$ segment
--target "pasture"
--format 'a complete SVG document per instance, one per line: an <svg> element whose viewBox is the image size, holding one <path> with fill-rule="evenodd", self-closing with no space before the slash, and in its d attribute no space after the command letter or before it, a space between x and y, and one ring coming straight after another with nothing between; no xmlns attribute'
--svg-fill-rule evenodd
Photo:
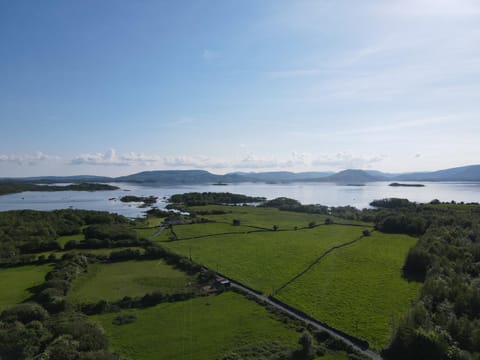
<svg viewBox="0 0 480 360"><path fill-rule="evenodd" d="M162 244L173 251L187 256L191 256L194 261L229 276L265 293L271 293L273 288L278 287L309 265L314 259L333 246L354 240L360 236L362 228L336 225L326 225L310 229L291 231L271 231L214 236L188 240L167 241ZM204 224L192 226L200 228ZM175 228L187 227L186 224Z"/></svg>
<svg viewBox="0 0 480 360"><path fill-rule="evenodd" d="M29 266L14 267L12 268L0 269L0 312L8 307L19 303L29 298L32 294L28 289L39 285L44 282L44 278L47 272L51 271L51 265L27 265Z"/></svg>
<svg viewBox="0 0 480 360"><path fill-rule="evenodd" d="M397 235L374 232L370 237L366 237L352 245L336 250L323 259L307 273L275 295L281 300L304 311L312 316L348 333L367 340L374 349L379 350L387 345L390 338L392 326L398 323L399 318L409 309L411 303L418 295L421 284L403 279L401 270L408 250L416 243L416 239L405 235Z"/></svg>
<svg viewBox="0 0 480 360"><path fill-rule="evenodd" d="M225 214L211 215L201 215L201 216L220 222L231 224L234 219L240 220L240 225L257 227L271 229L275 224L282 230L292 230L296 227L300 228L307 227L310 222L314 222L317 224L323 224L328 217L339 223L354 223L368 225L365 223L350 221L329 216L317 214L310 214L298 212L284 211L274 208L247 206L231 206L209 205L207 206L197 206L188 208L188 210L197 211L210 211L219 210L225 212Z"/></svg>
<svg viewBox="0 0 480 360"><path fill-rule="evenodd" d="M288 348L295 349L299 333L280 322L264 308L236 293L229 292L216 296L202 297L180 302L160 304L154 307L141 310L134 310L122 311L121 314L136 314L137 320L133 323L119 326L112 324L112 320L121 313L114 313L94 316L90 317L101 324L109 337L112 350L117 352L127 359L150 360L163 359L216 359L227 352L235 352L236 349L254 344L262 345L277 341Z"/></svg>
<svg viewBox="0 0 480 360"><path fill-rule="evenodd" d="M73 283L72 289L69 291L68 299L74 303L96 302L100 300L115 301L127 296L142 296L147 293L155 291L168 294L193 291L196 284L196 279L166 264L160 260L149 260L147 261L129 261L106 264L93 264L89 266L88 273L81 274Z"/></svg>

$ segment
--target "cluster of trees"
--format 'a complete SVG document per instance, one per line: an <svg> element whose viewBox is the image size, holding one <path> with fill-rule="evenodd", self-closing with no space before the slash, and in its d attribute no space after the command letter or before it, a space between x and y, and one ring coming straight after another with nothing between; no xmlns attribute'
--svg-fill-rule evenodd
<svg viewBox="0 0 480 360"><path fill-rule="evenodd" d="M81 273L87 270L88 260L84 255L72 254L66 254L61 262L57 263L52 271L46 274L44 283L36 288L33 298L37 303L25 303L14 306L0 313L0 357L5 360L16 359L29 359L33 358L55 360L92 360L96 359L105 360L120 359L117 355L108 352L108 340L102 329L94 323L89 322L85 316L74 311L65 298L73 280Z"/></svg>
<svg viewBox="0 0 480 360"><path fill-rule="evenodd" d="M175 216L179 215L179 214L173 211L167 211L159 209L155 207L146 211L146 214L149 216L160 218L165 218L171 216Z"/></svg>
<svg viewBox="0 0 480 360"><path fill-rule="evenodd" d="M419 242L408 253L404 266L404 273L407 278L424 281L420 297L400 323L392 339L391 346L383 353L387 359L480 359L480 206L443 204L436 202L428 204L415 204L403 199L388 199L374 202L378 209L365 211L375 219L377 229L387 232L395 232L420 236Z"/></svg>
<svg viewBox="0 0 480 360"><path fill-rule="evenodd" d="M156 203L158 199L158 197L152 196L144 197L138 196L128 195L120 198L120 201L128 203L131 202L141 202L143 203L141 207L147 207L152 205Z"/></svg>
<svg viewBox="0 0 480 360"><path fill-rule="evenodd" d="M98 301L97 303L80 305L80 311L87 315L92 315L115 312L119 312L121 309L142 308L151 307L166 302L172 302L188 300L198 296L198 294L193 292L170 294L164 294L160 292L152 292L140 297L132 297L126 296L120 300L111 302L103 300Z"/></svg>
<svg viewBox="0 0 480 360"><path fill-rule="evenodd" d="M25 256L25 254L29 254L48 251L54 251L61 248L56 239L60 236L81 233L82 226L97 224L125 224L130 223L128 219L120 215L97 211L75 210L59 210L47 212L29 210L11 211L3 212L0 218L0 263L5 265L24 262L27 257L30 261L32 256Z"/></svg>
<svg viewBox="0 0 480 360"><path fill-rule="evenodd" d="M55 185L41 185L30 183L24 183L0 182L0 195L3 195L28 191L39 191L43 192L60 191L96 191L115 190L119 189L118 187L106 184L92 183L85 183L66 185L61 186Z"/></svg>
<svg viewBox="0 0 480 360"><path fill-rule="evenodd" d="M152 243L146 239L138 238L135 230L125 224L96 224L86 227L83 231L85 239L79 240L70 240L63 246L67 250L76 248L81 249L109 248L135 246L147 246Z"/></svg>
<svg viewBox="0 0 480 360"><path fill-rule="evenodd" d="M210 192L205 192L201 193L195 192L173 195L169 198L169 202L175 204L182 204L186 206L201 206L215 204L238 204L255 203L262 202L267 199L263 197L253 197L240 194L235 194L226 192L222 193Z"/></svg>
<svg viewBox="0 0 480 360"><path fill-rule="evenodd" d="M318 204L314 204L302 205L299 201L289 198L284 197L280 197L275 199L264 202L261 206L266 207L273 207L283 211L290 211L313 214L330 215L340 217L345 219L354 220L362 220L361 218L363 215L361 211L351 206L331 207L326 206Z"/></svg>
<svg viewBox="0 0 480 360"><path fill-rule="evenodd" d="M103 330L95 323L88 321L86 316L72 311L50 314L38 304L32 303L25 303L13 307L3 312L0 316L0 358L7 360L30 359L69 360L118 360L119 356L108 352L108 340Z"/></svg>
<svg viewBox="0 0 480 360"><path fill-rule="evenodd" d="M56 263L54 269L47 273L45 277L45 282L40 286L37 289L34 299L50 312L53 313L57 313L68 309L68 304L65 297L71 286L72 281L80 274L87 271L89 260L85 255L77 254L65 254L60 262Z"/></svg>

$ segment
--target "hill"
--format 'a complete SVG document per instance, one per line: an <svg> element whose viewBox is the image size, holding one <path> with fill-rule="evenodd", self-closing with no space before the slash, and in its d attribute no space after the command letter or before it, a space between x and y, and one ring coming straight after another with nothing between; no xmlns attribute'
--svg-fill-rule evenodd
<svg viewBox="0 0 480 360"><path fill-rule="evenodd" d="M480 181L480 165L472 165L466 166L453 168L431 172L421 172L405 174L398 175L395 179L397 180L418 181Z"/></svg>
<svg viewBox="0 0 480 360"><path fill-rule="evenodd" d="M234 175L242 177L245 181L272 182L284 182L305 181L313 179L316 179L334 174L334 172L302 172L298 173L283 171L273 171L271 172L239 172L227 174L228 175Z"/></svg>
<svg viewBox="0 0 480 360"><path fill-rule="evenodd" d="M299 172L299 173L284 171L258 172L234 172L223 175L213 174L204 170L167 170L145 171L125 176L115 177L94 176L90 175L29 177L19 178L0 178L0 183L10 182L21 183L49 184L56 183L82 183L87 182L91 183L120 182L143 183L155 183L161 185L203 184L255 182L277 183L308 181L328 182L354 184L359 184L377 181L480 181L480 165L472 165L429 172L421 172L394 174L373 170L347 169L337 173L329 172Z"/></svg>
<svg viewBox="0 0 480 360"><path fill-rule="evenodd" d="M384 180L384 179L376 177L372 175L367 173L366 171L353 169L348 169L350 170L345 170L329 176L317 179L315 181L328 182L341 183L352 184L369 182L378 181Z"/></svg>

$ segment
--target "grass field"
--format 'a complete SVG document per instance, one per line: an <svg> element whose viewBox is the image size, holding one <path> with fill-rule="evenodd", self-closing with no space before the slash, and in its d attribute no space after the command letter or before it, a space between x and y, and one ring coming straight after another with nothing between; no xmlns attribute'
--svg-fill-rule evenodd
<svg viewBox="0 0 480 360"><path fill-rule="evenodd" d="M158 228L136 228L135 230L139 238L144 238L148 239L149 238L158 232Z"/></svg>
<svg viewBox="0 0 480 360"><path fill-rule="evenodd" d="M51 269L51 265L41 265L37 266L26 266L4 269L0 269L0 312L10 306L21 302L27 299L32 295L28 289L41 284L45 281L44 278L47 272Z"/></svg>
<svg viewBox="0 0 480 360"><path fill-rule="evenodd" d="M177 235L179 239L194 237L205 236L209 235L231 233L233 232L238 233L243 233L257 230L254 228L243 226L234 226L230 224L221 223L215 222L210 223L202 223L185 225L181 225L173 226L173 229ZM167 229L166 232L168 234L170 233Z"/></svg>
<svg viewBox="0 0 480 360"><path fill-rule="evenodd" d="M69 235L61 236L57 238L57 241L60 245L63 248L66 243L71 240L83 240L85 239L84 234L76 234L72 235Z"/></svg>
<svg viewBox="0 0 480 360"><path fill-rule="evenodd" d="M310 222L315 222L318 224L323 224L326 218L330 218L341 223L350 223L367 224L359 222L349 221L325 215L309 214L297 212L285 211L281 211L275 208L268 208L248 206L229 206L212 205L208 206L194 207L188 208L194 211L219 210L227 212L226 214L214 215L209 215L201 216L221 222L225 222L231 224L234 219L240 220L241 225L253 226L272 229L273 225L279 226L279 229L293 229L295 226L299 228L303 227L307 227Z"/></svg>
<svg viewBox="0 0 480 360"><path fill-rule="evenodd" d="M400 235L384 234L375 231L371 237L367 237L352 245L332 252L306 274L280 292L278 298L337 328L367 340L374 349L378 350L387 345L389 340L392 326L409 307L411 301L417 297L421 284L407 281L401 277L401 269L408 251L416 242L416 238Z"/></svg>
<svg viewBox="0 0 480 360"><path fill-rule="evenodd" d="M101 300L108 300L112 301L121 299L125 296L142 296L148 292L157 291L171 294L175 293L192 291L196 283L194 278L158 260L147 261L130 261L107 264L96 264L90 265L88 273L80 275L73 283L73 285L68 295L68 299L74 303L93 302Z"/></svg>
<svg viewBox="0 0 480 360"><path fill-rule="evenodd" d="M244 234L223 235L190 240L165 242L161 243L173 251L189 256L191 254L193 260L209 267L266 293L271 293L273 287L277 288L307 266L318 256L331 247L343 243L350 241L360 236L362 228L346 226L328 225L310 229L293 231L263 232ZM205 225L192 225L198 228Z"/></svg>
<svg viewBox="0 0 480 360"><path fill-rule="evenodd" d="M109 337L112 349L128 359L148 360L165 359L214 359L223 354L249 344L269 343L275 341L279 341L287 346L294 348L300 334L278 321L262 307L252 301L248 301L240 295L230 292L215 296L205 297L174 303L164 303L148 309L123 311L122 313L134 313L137 317L137 321L131 324L119 326L113 325L112 321L119 313L108 314L90 317L101 323Z"/></svg>

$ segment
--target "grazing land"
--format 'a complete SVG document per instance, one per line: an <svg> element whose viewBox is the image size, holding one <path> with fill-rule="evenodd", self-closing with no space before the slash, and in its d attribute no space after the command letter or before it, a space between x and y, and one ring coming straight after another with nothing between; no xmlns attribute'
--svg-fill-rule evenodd
<svg viewBox="0 0 480 360"><path fill-rule="evenodd" d="M411 302L417 298L421 284L417 282L409 282L402 277L401 269L409 249L416 244L417 239L404 235L383 234L375 231L370 237L366 237L352 245L336 250L323 259L308 272L278 293L277 297L283 301L298 308L338 329L367 340L374 349L378 350L388 345L393 328L408 309Z"/></svg>
<svg viewBox="0 0 480 360"><path fill-rule="evenodd" d="M187 256L191 255L193 260L197 262L242 282L256 289L268 294L301 271L315 259L331 247L354 240L361 235L361 228L356 227L333 225L325 225L310 229L291 231L271 231L214 236L190 240L170 241L161 243L173 251ZM194 225L199 228L204 225Z"/></svg>
<svg viewBox="0 0 480 360"><path fill-rule="evenodd" d="M177 270L160 260L149 260L147 261L129 261L106 264L93 264L89 266L88 272L79 276L74 282L68 297L69 300L75 303L89 303L101 300L113 301L118 300L126 296L142 296L149 292L157 291L168 294L193 291L192 287L195 286L195 279L181 271Z"/></svg>
<svg viewBox="0 0 480 360"><path fill-rule="evenodd" d="M85 237L83 233L78 233L80 234L67 235L61 236L57 238L57 241L62 248L64 247L67 242L72 240L76 240L80 241L85 239Z"/></svg>
<svg viewBox="0 0 480 360"><path fill-rule="evenodd" d="M230 233L244 233L254 231L259 229L257 229L245 226L232 226L232 224L223 223L215 222L209 223L203 223L182 225L178 226L174 226L174 231L178 239L184 239L195 238L204 236L208 236L223 235ZM165 236L170 236L171 232L166 230Z"/></svg>
<svg viewBox="0 0 480 360"><path fill-rule="evenodd" d="M212 215L205 215L205 217L213 219L216 221L232 224L234 219L240 220L240 225L251 226L270 229L276 224L280 230L292 230L295 228L307 227L309 223L314 222L317 224L323 224L327 218L333 219L339 223L352 223L368 225L367 223L336 218L330 216L318 214L311 214L287 211L282 211L276 208L245 206L231 206L210 205L206 206L196 206L187 208L189 211L198 212L224 212L224 214Z"/></svg>
<svg viewBox="0 0 480 360"><path fill-rule="evenodd" d="M15 304L17 304L29 298L33 294L28 290L31 288L39 285L44 282L44 278L46 273L51 270L51 265L30 265L28 266L16 267L12 268L0 269L0 312L9 307Z"/></svg>
<svg viewBox="0 0 480 360"><path fill-rule="evenodd" d="M120 326L112 324L113 319L118 316L118 313L93 316L92 319L101 323L109 336L111 348L127 358L142 360L167 359L215 359L239 348L254 344L260 345L278 342L290 349L295 348L299 335L294 329L289 328L279 321L264 308L238 294L230 292L215 296L197 298L186 301L161 304L154 307L142 310L128 310L121 313L136 314L137 320L133 323Z"/></svg>

